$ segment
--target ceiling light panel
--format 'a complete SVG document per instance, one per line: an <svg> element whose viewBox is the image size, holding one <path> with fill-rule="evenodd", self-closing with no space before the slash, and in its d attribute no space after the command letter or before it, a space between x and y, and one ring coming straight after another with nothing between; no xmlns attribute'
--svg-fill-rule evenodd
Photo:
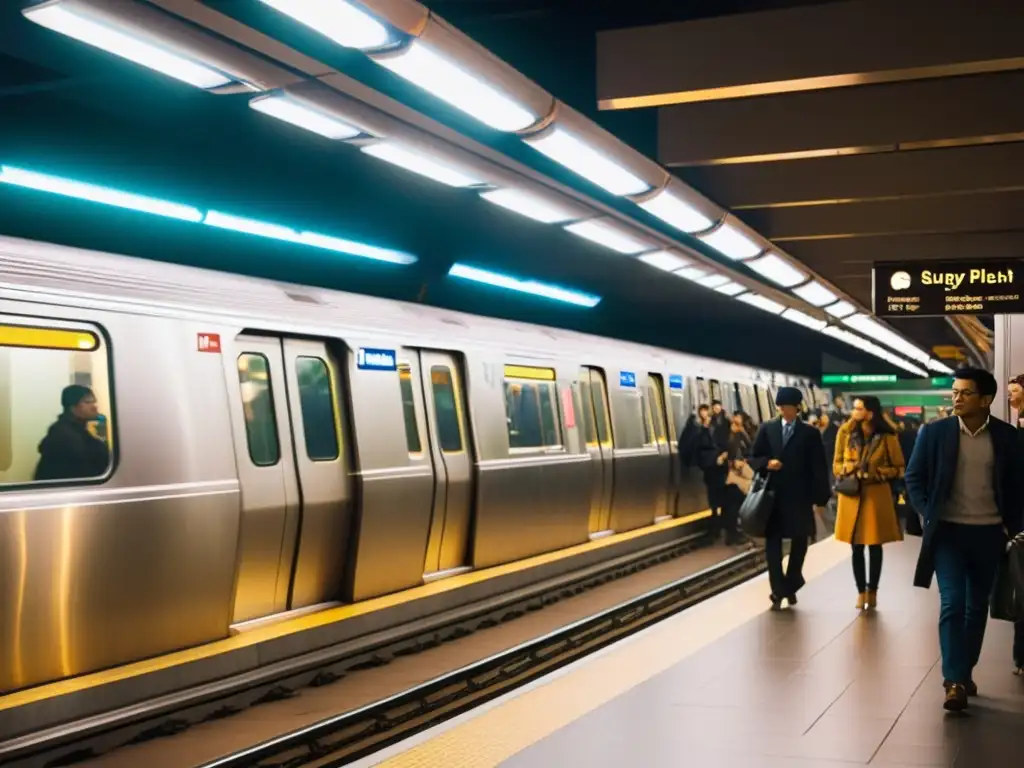
<svg viewBox="0 0 1024 768"><path fill-rule="evenodd" d="M841 319L847 317L856 312L856 307L852 304L844 300L841 300L825 307L825 311L834 317Z"/></svg>
<svg viewBox="0 0 1024 768"><path fill-rule="evenodd" d="M826 321L819 319L795 309L789 308L782 313L782 317L786 319L810 329L817 331L822 331L827 325Z"/></svg>
<svg viewBox="0 0 1024 768"><path fill-rule="evenodd" d="M706 230L714 224L712 220L692 206L678 197L668 190L664 190L648 200L637 204L643 209L654 216L685 233L692 233Z"/></svg>
<svg viewBox="0 0 1024 768"><path fill-rule="evenodd" d="M808 279L808 275L795 267L781 257L773 253L768 253L762 257L746 263L749 268L781 287L790 288L804 282Z"/></svg>
<svg viewBox="0 0 1024 768"><path fill-rule="evenodd" d="M820 283L815 281L803 286L793 289L793 293L814 306L819 307L835 303L838 298L835 293L824 286Z"/></svg>
<svg viewBox="0 0 1024 768"><path fill-rule="evenodd" d="M638 257L640 261L662 270L672 272L682 268L690 264L689 260L678 255L670 251L655 251L655 252L644 254Z"/></svg>
<svg viewBox="0 0 1024 768"><path fill-rule="evenodd" d="M731 281L714 289L715 291L731 297L735 297L743 293L747 290L744 286L738 283Z"/></svg>
<svg viewBox="0 0 1024 768"><path fill-rule="evenodd" d="M930 370L940 373L949 374L955 373L954 369L947 365L935 359L929 359L926 365Z"/></svg>
<svg viewBox="0 0 1024 768"><path fill-rule="evenodd" d="M392 37L387 26L345 0L260 0L265 4L309 27L342 46L366 50L376 49L387 45L392 42Z"/></svg>
<svg viewBox="0 0 1024 768"><path fill-rule="evenodd" d="M601 297L529 279L523 279L462 264L456 263L450 269L449 276L502 288L517 292L535 295L561 302L589 308L594 307L601 301Z"/></svg>
<svg viewBox="0 0 1024 768"><path fill-rule="evenodd" d="M333 140L344 140L354 138L362 133L361 129L336 118L317 108L306 104L284 93L276 93L255 98L248 103L251 108L262 113Z"/></svg>
<svg viewBox="0 0 1024 768"><path fill-rule="evenodd" d="M547 200L543 197L523 190L511 188L504 188L479 193L483 199L517 213L540 222L549 224L566 222L581 218L580 213Z"/></svg>
<svg viewBox="0 0 1024 768"><path fill-rule="evenodd" d="M728 258L739 261L753 258L762 252L762 247L728 220L723 222L717 229L705 235L698 236L703 242Z"/></svg>
<svg viewBox="0 0 1024 768"><path fill-rule="evenodd" d="M904 339L868 315L864 314L858 314L843 319L843 323L865 335L918 362L925 363L930 359L930 355Z"/></svg>
<svg viewBox="0 0 1024 768"><path fill-rule="evenodd" d="M88 6L78 3L56 2L23 9L23 15L32 22L196 87L208 89L224 86L232 82L233 78L190 57L174 51L172 47L151 36L145 36L130 28L118 28L107 22L87 15Z"/></svg>
<svg viewBox="0 0 1024 768"><path fill-rule="evenodd" d="M697 281L699 285L707 288L714 289L721 287L731 282L729 278L723 275L714 274Z"/></svg>
<svg viewBox="0 0 1024 768"><path fill-rule="evenodd" d="M861 337L837 326L830 325L823 330L824 334L843 342L855 348L873 355L909 372L919 376L926 376L927 374L924 370L896 355Z"/></svg>
<svg viewBox="0 0 1024 768"><path fill-rule="evenodd" d="M633 255L652 250L650 243L640 239L616 224L604 219L592 219L571 224L564 227L567 231L622 254Z"/></svg>
<svg viewBox="0 0 1024 768"><path fill-rule="evenodd" d="M786 308L784 305L762 295L751 292L737 296L737 300L741 301L764 311L777 315L781 314Z"/></svg>
<svg viewBox="0 0 1024 768"><path fill-rule="evenodd" d="M688 267L675 271L673 274L686 279L696 282L709 276L711 272L705 269L697 267Z"/></svg>
<svg viewBox="0 0 1024 768"><path fill-rule="evenodd" d="M557 125L548 132L537 138L527 139L527 143L538 151L614 195L622 196L639 194L648 190L650 186L644 181L570 133Z"/></svg>
<svg viewBox="0 0 1024 768"><path fill-rule="evenodd" d="M523 130L537 121L538 117L504 93L476 77L421 42L414 41L398 54L390 54L374 59L382 66L496 130L510 132Z"/></svg>
<svg viewBox="0 0 1024 768"><path fill-rule="evenodd" d="M384 141L362 147L361 151L371 156L452 187L467 187L483 184L482 180L470 175L465 170L436 157L432 157L417 147L407 146L391 141Z"/></svg>

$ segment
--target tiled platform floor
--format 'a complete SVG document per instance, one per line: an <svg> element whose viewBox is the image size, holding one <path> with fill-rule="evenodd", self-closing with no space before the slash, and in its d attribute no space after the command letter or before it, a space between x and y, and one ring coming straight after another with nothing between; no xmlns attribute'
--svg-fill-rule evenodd
<svg viewBox="0 0 1024 768"><path fill-rule="evenodd" d="M983 658L975 676L981 692L966 716L947 715L943 710L937 634L938 593L911 587L918 542L888 545L877 614L860 615L854 608L855 594L850 567L845 560L821 574L803 590L798 607L778 613L763 612L675 664L510 757L502 764L511 768L558 766L695 766L701 768L803 768L859 765L884 766L955 766L959 768L1018 765L1024 757L1024 679L1013 676L1010 656L1012 625L990 621Z"/></svg>

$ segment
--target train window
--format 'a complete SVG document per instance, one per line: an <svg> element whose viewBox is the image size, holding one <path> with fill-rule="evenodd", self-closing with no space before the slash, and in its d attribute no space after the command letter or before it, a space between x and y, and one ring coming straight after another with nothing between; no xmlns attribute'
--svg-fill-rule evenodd
<svg viewBox="0 0 1024 768"><path fill-rule="evenodd" d="M244 353L239 356L237 363L249 454L254 464L258 466L270 466L279 462L280 452L274 403L269 374L269 363L265 355L254 353Z"/></svg>
<svg viewBox="0 0 1024 768"><path fill-rule="evenodd" d="M407 443L407 449L410 454L418 454L422 452L419 430L416 417L415 403L412 382L411 367L407 364L400 364L398 368Z"/></svg>
<svg viewBox="0 0 1024 768"><path fill-rule="evenodd" d="M664 444L666 441L666 417L664 407L662 390L660 377L651 374L649 381L648 390L651 409L651 414L654 426L654 435L658 443Z"/></svg>
<svg viewBox="0 0 1024 768"><path fill-rule="evenodd" d="M555 386L555 375L553 369L535 368L520 366L506 366L504 386L507 426L510 449L517 449L562 446L554 394Z"/></svg>
<svg viewBox="0 0 1024 768"><path fill-rule="evenodd" d="M604 385L602 381L598 380L593 382L591 387L598 438L602 444L609 444L611 440L608 422L608 406L606 401Z"/></svg>
<svg viewBox="0 0 1024 768"><path fill-rule="evenodd" d="M323 359L314 357L297 357L296 362L296 371L299 389L299 398L307 456L312 461L333 461L339 457L339 443L331 375L327 364Z"/></svg>
<svg viewBox="0 0 1024 768"><path fill-rule="evenodd" d="M0 484L13 485L35 482L99 480L107 476L112 464L112 436L109 363L107 350L98 332L86 329L26 325L0 321Z"/></svg>
<svg viewBox="0 0 1024 768"><path fill-rule="evenodd" d="M580 390L582 406L580 410L586 444L590 446L597 446L598 440L596 429L591 384L589 380L584 380L580 382Z"/></svg>
<svg viewBox="0 0 1024 768"><path fill-rule="evenodd" d="M460 420L451 370L446 366L432 366L431 371L431 381L439 443L442 451L447 452L457 452L463 450Z"/></svg>

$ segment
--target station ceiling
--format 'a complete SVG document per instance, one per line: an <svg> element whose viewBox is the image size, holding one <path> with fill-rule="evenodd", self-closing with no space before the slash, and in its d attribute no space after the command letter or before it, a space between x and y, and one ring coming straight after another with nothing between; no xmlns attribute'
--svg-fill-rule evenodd
<svg viewBox="0 0 1024 768"><path fill-rule="evenodd" d="M620 3L526 0L436 0L431 5L536 78L571 79L592 66L591 92L581 85L576 98L588 102L595 119L645 152L866 306L871 307L871 264L885 260L1024 257L1024 68L1024 4L1016 0L856 0L840 2L793 2L762 0L687 2L648 0ZM921 346L964 343L943 319L914 319L892 323ZM546 54L561 74L528 70L535 58L519 45L532 38L534 47L565 52Z"/></svg>
<svg viewBox="0 0 1024 768"><path fill-rule="evenodd" d="M822 353L867 372L896 372L885 363L833 340L581 240L558 228L531 222L485 202L469 190L449 188L396 169L360 153L253 113L245 95L217 96L177 83L24 21L20 12L29 0L0 3L0 163L109 186L414 253L420 260L410 267L364 263L287 244L48 197L23 190L0 188L1 233L432 304L453 309L566 327L812 375L822 371ZM441 0L426 3L580 111L596 114L595 49L595 29L626 23L621 4ZM254 28L374 90L385 101L431 114L440 123L574 188L578 180L498 137L370 64L359 52L339 50L284 23L253 0L207 0L204 5ZM596 309L588 310L457 284L445 276L453 262L465 262L564 285L604 297ZM642 151L660 150L654 109L623 115L604 113L605 123ZM672 3L636 3L640 18L661 22ZM731 10L795 5L791 3L706 3L694 15L729 6ZM590 46L583 78L558 63ZM563 34L585 8L592 10L590 31ZM534 21L553 10L560 22L540 30ZM548 49L536 43L559 35L568 42ZM532 60L523 57L532 48L526 30L538 31ZM612 210L622 202L596 195L598 202Z"/></svg>

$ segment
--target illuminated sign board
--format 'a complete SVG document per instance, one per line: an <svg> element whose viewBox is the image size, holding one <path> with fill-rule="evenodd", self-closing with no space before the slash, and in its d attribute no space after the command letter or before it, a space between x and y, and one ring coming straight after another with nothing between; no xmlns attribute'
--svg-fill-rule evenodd
<svg viewBox="0 0 1024 768"><path fill-rule="evenodd" d="M863 374L824 374L821 380L823 385L832 384L882 383L892 383L898 381L898 376L890 374L865 375Z"/></svg>
<svg viewBox="0 0 1024 768"><path fill-rule="evenodd" d="M873 271L873 312L878 317L897 317L1024 313L1024 259L991 261L985 260L893 262L875 263Z"/></svg>

